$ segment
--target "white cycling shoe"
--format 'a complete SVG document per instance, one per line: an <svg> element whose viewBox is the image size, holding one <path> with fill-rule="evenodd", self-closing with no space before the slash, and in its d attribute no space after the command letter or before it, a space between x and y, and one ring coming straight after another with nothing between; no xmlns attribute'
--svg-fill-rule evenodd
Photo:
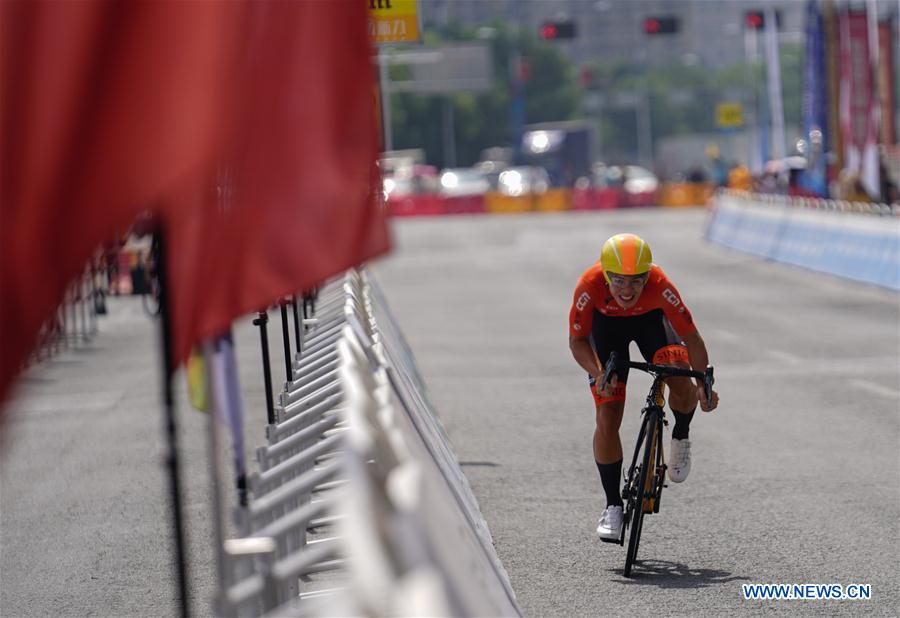
<svg viewBox="0 0 900 618"><path fill-rule="evenodd" d="M681 439L671 439L670 456L671 457L668 468L668 476L671 481L677 483L683 482L687 477L691 468L691 444L689 439Z"/></svg>
<svg viewBox="0 0 900 618"><path fill-rule="evenodd" d="M600 519L596 530L599 537L603 539L618 541L621 537L623 525L623 510L622 506L609 506L604 511Z"/></svg>

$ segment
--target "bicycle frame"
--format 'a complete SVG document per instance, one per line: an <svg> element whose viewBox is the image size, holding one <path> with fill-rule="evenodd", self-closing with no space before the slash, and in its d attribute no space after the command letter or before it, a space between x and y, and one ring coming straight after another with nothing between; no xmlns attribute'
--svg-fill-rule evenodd
<svg viewBox="0 0 900 618"><path fill-rule="evenodd" d="M663 376L656 376L652 384L644 408L640 411L644 419L641 424L631 463L625 475L626 485L634 478L634 473L637 466L642 444L649 429L655 432L650 460L654 462L654 475L648 475L644 493L645 499L645 513L650 512L657 513L659 509L659 499L663 485L663 481L666 468L663 443L663 428L668 425L663 407L664 401L665 384ZM649 501L649 512L646 502Z"/></svg>

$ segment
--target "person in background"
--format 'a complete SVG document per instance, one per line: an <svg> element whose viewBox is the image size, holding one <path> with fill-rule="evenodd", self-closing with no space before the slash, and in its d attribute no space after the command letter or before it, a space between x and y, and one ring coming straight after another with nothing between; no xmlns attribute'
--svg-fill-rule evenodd
<svg viewBox="0 0 900 618"><path fill-rule="evenodd" d="M728 186L730 189L751 192L753 188L753 179L749 170L746 166L739 164L735 164L729 172L728 177Z"/></svg>

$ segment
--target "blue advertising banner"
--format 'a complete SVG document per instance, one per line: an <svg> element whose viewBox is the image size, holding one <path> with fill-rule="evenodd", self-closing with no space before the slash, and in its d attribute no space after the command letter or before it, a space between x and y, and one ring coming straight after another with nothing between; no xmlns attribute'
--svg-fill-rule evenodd
<svg viewBox="0 0 900 618"><path fill-rule="evenodd" d="M828 149L827 138L827 110L824 26L822 15L815 0L808 0L806 18L806 41L803 80L802 112L803 118L803 138L806 143L807 168L799 180L800 186L808 192L823 197L827 196L826 153Z"/></svg>

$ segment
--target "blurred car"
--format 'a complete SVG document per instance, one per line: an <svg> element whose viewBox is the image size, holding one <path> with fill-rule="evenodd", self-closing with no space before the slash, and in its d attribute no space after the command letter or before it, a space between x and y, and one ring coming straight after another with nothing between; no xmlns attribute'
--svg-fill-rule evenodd
<svg viewBox="0 0 900 618"><path fill-rule="evenodd" d="M498 189L502 194L515 197L530 194L541 194L546 192L550 185L549 175L543 168L534 166L521 166L509 168L500 173L498 180Z"/></svg>
<svg viewBox="0 0 900 618"><path fill-rule="evenodd" d="M435 166L416 164L392 174L385 174L383 178L383 191L385 199L394 199L406 196L436 193L438 189L437 172Z"/></svg>
<svg viewBox="0 0 900 618"><path fill-rule="evenodd" d="M635 165L617 165L613 166L597 165L594 169L594 186L600 188L619 188L630 194L651 193L658 189L659 183L656 175L645 168Z"/></svg>
<svg viewBox="0 0 900 618"><path fill-rule="evenodd" d="M573 197L574 209L597 209L623 207L648 206L656 204L659 182L657 176L645 168L635 165L609 165L599 162L592 166L590 178L584 177L578 179L574 188Z"/></svg>
<svg viewBox="0 0 900 618"><path fill-rule="evenodd" d="M439 190L440 194L447 197L453 197L477 195L482 195L490 189L490 183L485 173L476 168L447 168L440 173Z"/></svg>
<svg viewBox="0 0 900 618"><path fill-rule="evenodd" d="M385 199L397 198L402 196L414 194L412 178L393 175L386 175L383 179L383 192Z"/></svg>

